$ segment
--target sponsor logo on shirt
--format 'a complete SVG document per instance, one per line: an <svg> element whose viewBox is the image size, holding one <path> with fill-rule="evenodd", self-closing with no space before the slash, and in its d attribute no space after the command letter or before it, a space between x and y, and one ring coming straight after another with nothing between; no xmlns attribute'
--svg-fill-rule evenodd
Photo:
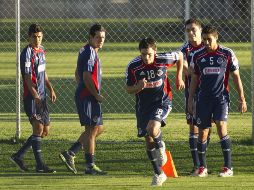
<svg viewBox="0 0 254 190"><path fill-rule="evenodd" d="M146 84L146 88L153 88L160 87L162 84L162 79L160 79L156 81L148 82Z"/></svg>
<svg viewBox="0 0 254 190"><path fill-rule="evenodd" d="M219 74L221 70L219 67L205 67L203 70L204 75Z"/></svg>
<svg viewBox="0 0 254 190"><path fill-rule="evenodd" d="M45 64L41 64L43 65L39 65L38 68L38 73L45 71Z"/></svg>

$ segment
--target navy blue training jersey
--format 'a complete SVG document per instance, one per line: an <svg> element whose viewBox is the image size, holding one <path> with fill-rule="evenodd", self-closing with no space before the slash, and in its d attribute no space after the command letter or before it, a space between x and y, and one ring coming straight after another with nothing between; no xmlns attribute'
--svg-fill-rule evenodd
<svg viewBox="0 0 254 190"><path fill-rule="evenodd" d="M156 54L155 59L153 64L146 64L142 62L141 55L132 60L128 65L126 71L126 83L129 87L137 84L140 79L141 81L144 77L147 81L146 88L136 94L136 107L137 111L144 112L148 110L152 106L156 104L169 104L172 100L172 94L170 86L168 79L167 69L176 63L179 59L179 52L174 52L170 53L164 53Z"/></svg>
<svg viewBox="0 0 254 190"><path fill-rule="evenodd" d="M83 47L80 50L78 55L77 66L78 75L80 80L78 86L76 90L76 94L81 98L86 97L84 96L89 96L91 95L90 91L86 88L86 81L84 81L83 76L83 72L86 71L91 73L92 79L94 83L96 89L100 94L101 86L101 73L102 75L101 67L101 63L97 53L94 48L88 44Z"/></svg>
<svg viewBox="0 0 254 190"><path fill-rule="evenodd" d="M31 75L32 79L32 83L34 84L38 94L42 100L46 98L46 90L45 73L46 65L45 52L43 46L41 46L37 49L33 48L30 44L27 47L22 50L20 57L20 62L21 72L23 80L24 91L23 95L25 99L29 94L31 95L30 91L29 91L24 77L26 73L27 74Z"/></svg>
<svg viewBox="0 0 254 190"><path fill-rule="evenodd" d="M229 73L239 69L238 61L233 51L230 49L219 45L216 51L212 52L207 52L206 48L198 50L194 53L193 58L191 64L194 69L194 73L199 76L199 82L200 80L199 89L199 97L212 98L217 97L221 97L221 95L229 93L229 86L228 81L229 77Z"/></svg>
<svg viewBox="0 0 254 190"><path fill-rule="evenodd" d="M183 54L184 59L187 63L188 65L188 69L190 66L190 62L191 64L192 57L195 51L197 51L199 49L204 48L204 46L202 42L199 46L194 46L189 42L187 42L183 44L179 49ZM185 76L185 91L189 91L190 84L191 80L191 76Z"/></svg>

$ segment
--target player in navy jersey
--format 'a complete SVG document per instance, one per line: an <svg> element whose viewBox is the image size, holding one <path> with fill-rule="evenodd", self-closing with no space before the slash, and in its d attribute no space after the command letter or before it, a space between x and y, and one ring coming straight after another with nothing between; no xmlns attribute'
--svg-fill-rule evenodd
<svg viewBox="0 0 254 190"><path fill-rule="evenodd" d="M32 146L32 147L36 162L36 171L40 173L55 173L55 170L51 169L43 163L41 156L41 142L42 138L48 135L50 121L48 109L46 101L46 86L50 93L51 102L55 102L56 96L52 86L45 71L46 67L45 51L43 46L41 46L43 35L42 27L37 24L32 24L29 28L28 32L29 40L29 45L25 48L23 50L20 56L21 72L23 80L24 92L23 96L24 106L25 111L27 115L32 126L33 132L21 149L10 157L11 161L17 165L21 171L28 171L28 169L23 162L23 158L27 150Z"/></svg>
<svg viewBox="0 0 254 190"><path fill-rule="evenodd" d="M228 177L233 176L233 172L231 162L231 142L227 130L227 124L229 100L229 83L228 85L229 73L232 76L234 85L235 86L239 96L239 110L242 114L247 111L247 107L242 84L239 72L239 66L238 61L234 53L231 49L222 46L217 43L218 37L218 33L216 28L212 26L206 26L202 31L202 38L205 48L197 51L193 56L191 64L194 70L193 74L192 74L188 106L189 111L192 112L193 105L192 101L197 85L197 80L199 80L199 91L197 96L196 115L197 124L199 128L198 146L198 153L200 162L199 177L208 177L206 161L206 152L208 131L211 126L211 119L214 120L217 128L217 132L219 137L224 159L224 164L219 176L224 177Z"/></svg>
<svg viewBox="0 0 254 190"><path fill-rule="evenodd" d="M185 31L187 35L188 39L188 41L183 44L180 48L180 50L183 54L184 58L184 67L183 67L185 78L185 108L187 124L189 124L189 146L192 157L194 167L190 174L192 175L190 176L196 176L198 175L199 167L199 163L197 147L198 132L198 128L196 125L196 121L192 114L191 115L188 111L188 104L189 90L191 79L191 74L190 63L194 52L199 49L204 47L201 36L202 28L200 21L196 19L190 18L192 19L188 19L185 23ZM209 136L208 134L207 144L209 143L210 139L210 135ZM195 96L194 98L194 105L195 103Z"/></svg>
<svg viewBox="0 0 254 190"><path fill-rule="evenodd" d="M141 55L132 60L127 66L126 75L126 89L129 94L135 94L136 98L136 115L137 121L138 137L144 137L146 141L146 151L154 170L154 176L151 185L154 186L159 186L168 179L160 167L166 163L167 159L165 153L165 144L162 140L162 133L160 128L165 125L165 120L172 108L172 95L167 73L167 69L177 63L176 85L178 89L184 89L184 81L182 80L183 60L183 56L181 52L163 53L156 53L157 48L155 40L151 38L143 38L139 44L139 48Z"/></svg>
<svg viewBox="0 0 254 190"><path fill-rule="evenodd" d="M85 130L81 134L79 138L68 150L63 152L59 155L61 159L66 165L69 170L75 174L77 173L74 162L75 155L81 148L83 146L85 152L86 166L85 170L85 174L98 175L104 175L107 173L95 165L94 160L96 137L102 133L103 124L101 107L101 103L104 99L101 93L101 62L98 56L98 50L103 46L105 39L105 29L99 24L95 24L90 28L89 37L89 42L80 49L78 56L77 65L75 73L75 77L78 84L76 89L75 96L75 101L80 121L81 126L85 126Z"/></svg>

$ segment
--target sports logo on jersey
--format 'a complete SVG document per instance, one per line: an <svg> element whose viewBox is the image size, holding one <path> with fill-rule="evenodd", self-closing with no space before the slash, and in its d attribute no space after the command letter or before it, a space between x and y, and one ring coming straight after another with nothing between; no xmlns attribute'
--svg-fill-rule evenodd
<svg viewBox="0 0 254 190"><path fill-rule="evenodd" d="M145 74L143 70L140 74L140 76L144 76Z"/></svg>
<svg viewBox="0 0 254 190"><path fill-rule="evenodd" d="M219 57L217 61L217 63L221 65L221 64L225 64L226 62L226 61L223 57Z"/></svg>
<svg viewBox="0 0 254 190"><path fill-rule="evenodd" d="M97 122L98 120L98 116L94 116L93 119L94 122Z"/></svg>
<svg viewBox="0 0 254 190"><path fill-rule="evenodd" d="M94 66L94 61L91 59L88 60L88 65L90 66Z"/></svg>
<svg viewBox="0 0 254 190"><path fill-rule="evenodd" d="M30 67L31 66L31 62L25 62L25 67Z"/></svg>
<svg viewBox="0 0 254 190"><path fill-rule="evenodd" d="M201 122L200 118L197 118L197 121L196 121L199 126L201 123Z"/></svg>
<svg viewBox="0 0 254 190"><path fill-rule="evenodd" d="M201 61L202 63L207 61L206 60L204 57Z"/></svg>
<svg viewBox="0 0 254 190"><path fill-rule="evenodd" d="M219 74L221 70L219 67L205 67L203 70L204 75L210 75L215 74Z"/></svg>
<svg viewBox="0 0 254 190"><path fill-rule="evenodd" d="M163 74L163 72L160 68L157 72L158 77L159 76L162 76Z"/></svg>
<svg viewBox="0 0 254 190"><path fill-rule="evenodd" d="M156 81L147 82L146 84L146 88L154 88L158 87L162 85L162 79L160 79Z"/></svg>

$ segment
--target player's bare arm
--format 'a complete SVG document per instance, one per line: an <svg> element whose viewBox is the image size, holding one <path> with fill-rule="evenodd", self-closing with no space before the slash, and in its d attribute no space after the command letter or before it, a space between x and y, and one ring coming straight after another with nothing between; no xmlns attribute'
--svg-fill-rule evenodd
<svg viewBox="0 0 254 190"><path fill-rule="evenodd" d="M143 79L138 81L138 83L132 86L128 86L127 84L126 89L127 93L131 94L135 93L135 94L143 90L146 86L147 81L144 77Z"/></svg>
<svg viewBox="0 0 254 190"><path fill-rule="evenodd" d="M50 98L52 102L55 102L56 100L56 95L52 85L51 84L48 78L48 76L46 72L45 74L45 79L46 85L50 93Z"/></svg>
<svg viewBox="0 0 254 190"><path fill-rule="evenodd" d="M181 90L185 88L185 84L182 78L183 68L184 63L183 56L182 52L179 52L179 61L178 59L177 64L176 79L176 88L179 90Z"/></svg>
<svg viewBox="0 0 254 190"><path fill-rule="evenodd" d="M183 72L184 76L188 76L189 75L188 64L186 60L184 60L183 67Z"/></svg>
<svg viewBox="0 0 254 190"><path fill-rule="evenodd" d="M91 73L86 71L84 71L83 74L83 78L85 82L87 88L91 94L95 97L98 102L102 102L104 98L103 97L102 95L98 94L98 92L95 87L94 83L92 79Z"/></svg>
<svg viewBox="0 0 254 190"><path fill-rule="evenodd" d="M193 100L195 92L197 87L197 84L198 76L193 72L192 71L191 80L189 93L188 104L188 112L191 114L193 114Z"/></svg>
<svg viewBox="0 0 254 190"><path fill-rule="evenodd" d="M233 82L237 92L238 92L239 98L239 110L242 114L243 113L247 111L247 105L245 99L243 88L242 82L240 76L239 70L235 70L235 71L231 73L233 80Z"/></svg>
<svg viewBox="0 0 254 190"><path fill-rule="evenodd" d="M25 81L28 87L28 88L34 99L36 104L40 107L41 105L41 99L36 89L36 85L32 82L32 76L29 74L25 74Z"/></svg>

